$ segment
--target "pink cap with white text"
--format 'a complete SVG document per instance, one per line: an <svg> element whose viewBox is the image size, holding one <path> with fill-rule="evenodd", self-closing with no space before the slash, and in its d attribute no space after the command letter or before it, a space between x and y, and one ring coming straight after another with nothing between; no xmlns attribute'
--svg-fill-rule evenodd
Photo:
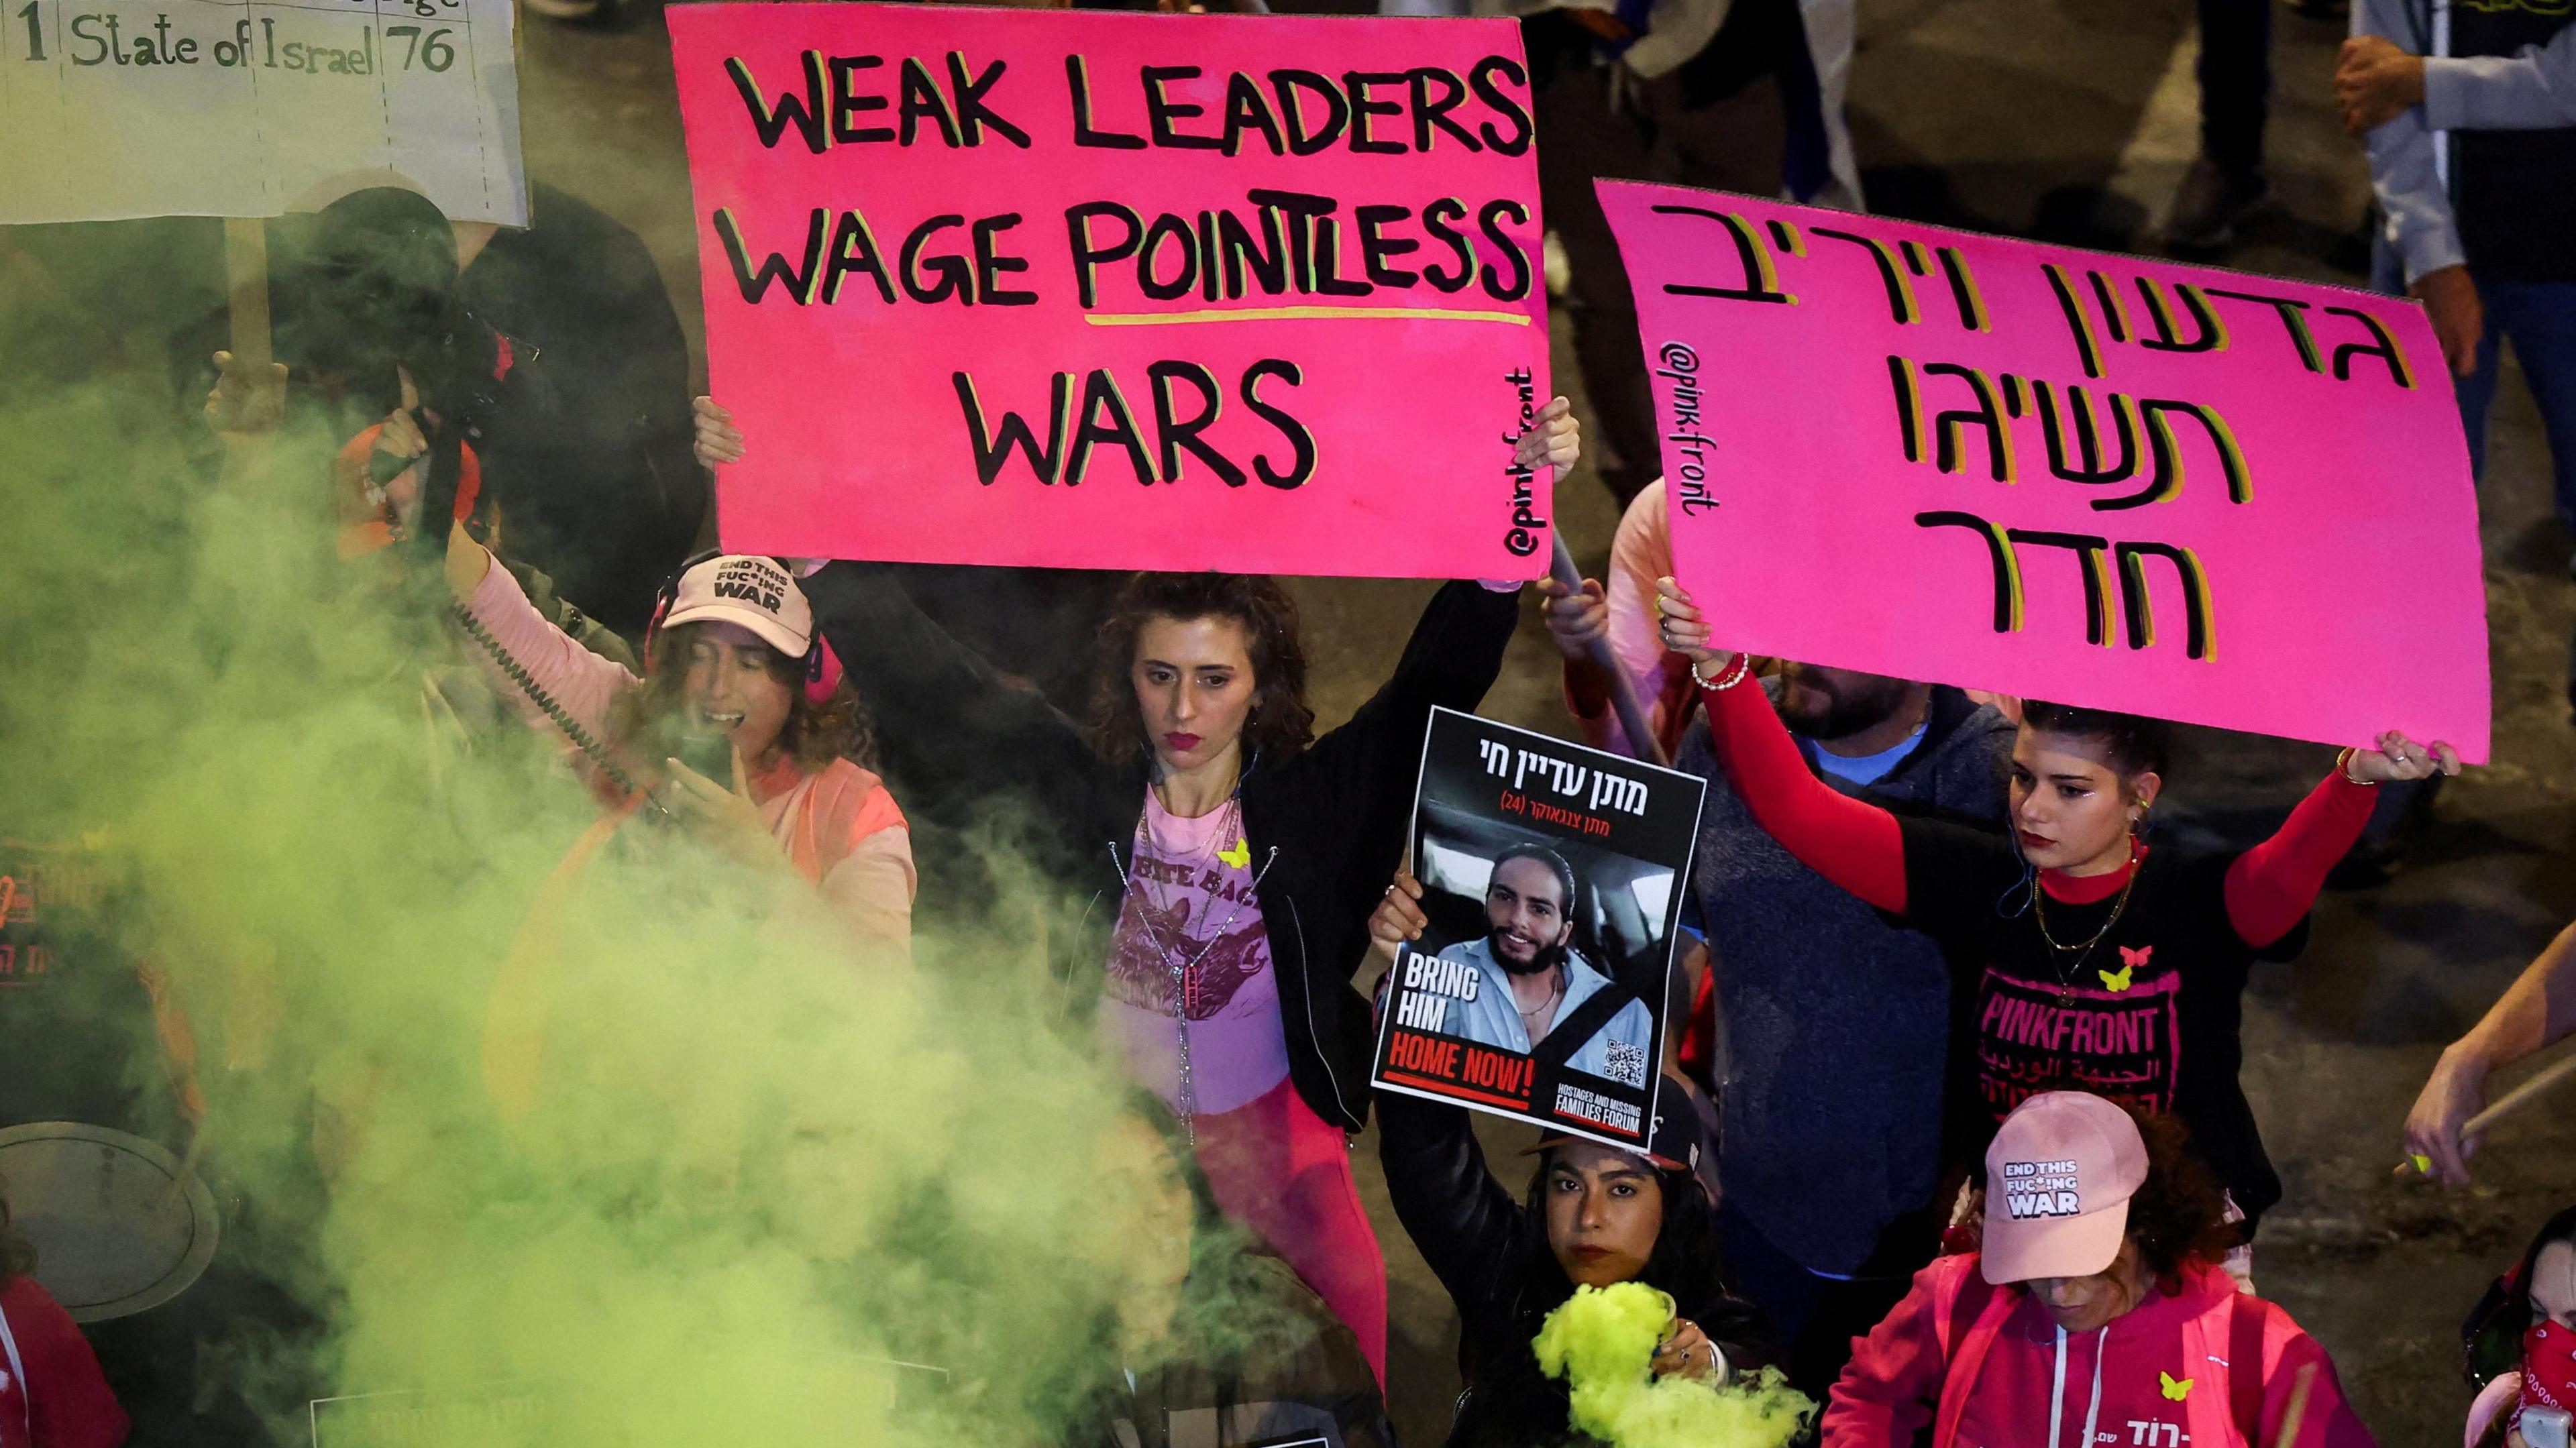
<svg viewBox="0 0 2576 1448"><path fill-rule="evenodd" d="M1986 1155L1986 1189L1981 1268L1984 1279L1997 1285L2034 1279L2084 1277L2106 1270L2117 1255L2125 1234L2128 1201L2145 1179L2148 1155L2135 1123L2122 1108L2103 1098L2080 1092L2049 1092L2030 1097L2004 1120Z"/></svg>

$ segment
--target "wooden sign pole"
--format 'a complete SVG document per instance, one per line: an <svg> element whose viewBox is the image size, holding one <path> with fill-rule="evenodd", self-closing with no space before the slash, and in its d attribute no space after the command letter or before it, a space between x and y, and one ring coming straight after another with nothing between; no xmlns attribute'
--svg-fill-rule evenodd
<svg viewBox="0 0 2576 1448"><path fill-rule="evenodd" d="M1606 637L1592 641L1587 651L1592 662L1605 677L1614 710L1628 739L1630 754L1643 761L1668 768L1671 760L1649 726L1649 716L1638 695L1632 680L1610 649ZM1583 577L1561 535L1554 539L1551 575L1570 590L1580 590Z"/></svg>
<svg viewBox="0 0 2576 1448"><path fill-rule="evenodd" d="M255 377L264 377L273 358L268 268L264 221L258 218L224 218L224 234L232 352L235 364Z"/></svg>

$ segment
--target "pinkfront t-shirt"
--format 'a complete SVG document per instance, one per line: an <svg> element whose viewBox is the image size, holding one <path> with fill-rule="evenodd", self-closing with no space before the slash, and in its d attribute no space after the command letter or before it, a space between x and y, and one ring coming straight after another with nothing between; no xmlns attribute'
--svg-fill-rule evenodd
<svg viewBox="0 0 2576 1448"><path fill-rule="evenodd" d="M1239 809L1231 805L1196 818L1173 817L1149 788L1124 900L1115 927L1099 1022L1104 1042L1125 1061L1132 1076L1180 1111L1186 1106L1201 1115L1231 1111L1259 1098L1285 1080L1289 1069L1276 976L1254 885L1260 862L1235 852L1242 839ZM1180 1064L1182 1031L1187 1033L1192 1101L1182 1101ZM1174 1009L1174 964L1183 965L1180 1010Z"/></svg>

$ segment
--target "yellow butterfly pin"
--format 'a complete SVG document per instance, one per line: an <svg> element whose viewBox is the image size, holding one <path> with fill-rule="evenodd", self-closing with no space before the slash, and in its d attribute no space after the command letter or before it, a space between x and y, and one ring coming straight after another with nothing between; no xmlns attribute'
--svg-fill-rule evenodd
<svg viewBox="0 0 2576 1448"><path fill-rule="evenodd" d="M1218 858L1230 867L1239 869L1248 866L1250 855L1248 839L1239 835L1237 842L1231 848L1219 851Z"/></svg>
<svg viewBox="0 0 2576 1448"><path fill-rule="evenodd" d="M2119 948L2123 963L2119 971L2096 970L2106 988L2115 993L2123 993L2131 988L2134 968L2147 964L2152 954L2153 946L2133 948L2123 946Z"/></svg>
<svg viewBox="0 0 2576 1448"><path fill-rule="evenodd" d="M2187 1397L2194 1384L2194 1380L2189 1378L2177 1380L2167 1373L2160 1370L2160 1387L2165 1398L2174 1401L2182 1401Z"/></svg>

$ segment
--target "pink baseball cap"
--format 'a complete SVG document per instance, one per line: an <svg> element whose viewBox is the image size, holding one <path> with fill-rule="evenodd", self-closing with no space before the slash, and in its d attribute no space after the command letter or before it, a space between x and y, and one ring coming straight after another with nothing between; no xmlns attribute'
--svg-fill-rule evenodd
<svg viewBox="0 0 2576 1448"><path fill-rule="evenodd" d="M687 623L721 621L742 626L791 659L804 659L812 645L813 625L811 605L788 571L771 558L751 555L722 555L699 562L680 577L667 614L660 620L659 627L667 628Z"/></svg>
<svg viewBox="0 0 2576 1448"><path fill-rule="evenodd" d="M2147 1153L2133 1119L2120 1107L2101 1097L2079 1092L2049 1092L2030 1097L2004 1120L1986 1155L1986 1187L1980 1266L1985 1280L1997 1285L2033 1279L2082 1277L2105 1271L2117 1256L2125 1234L2128 1202L2147 1176Z"/></svg>

